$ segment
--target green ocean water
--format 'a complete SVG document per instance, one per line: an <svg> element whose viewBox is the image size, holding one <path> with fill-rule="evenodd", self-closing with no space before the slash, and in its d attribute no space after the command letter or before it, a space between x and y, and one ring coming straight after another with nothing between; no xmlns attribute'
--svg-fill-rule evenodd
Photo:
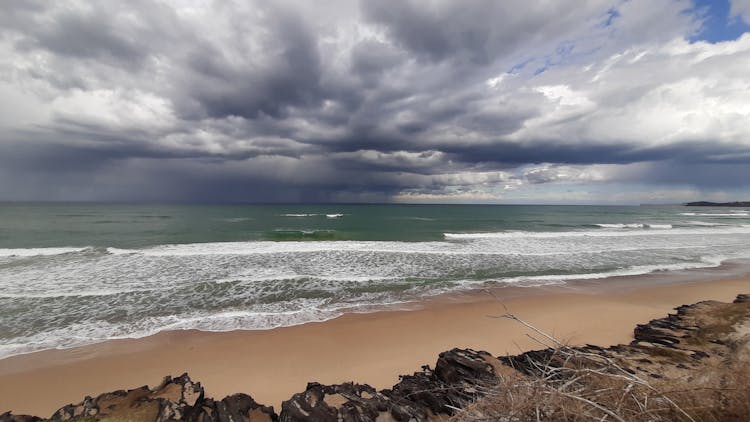
<svg viewBox="0 0 750 422"><path fill-rule="evenodd" d="M603 279L613 276L716 266L725 260L750 258L750 213L747 209L668 206L621 207L585 206L399 205L202 205L118 204L0 204L0 357L50 348L70 347L113 338L142 337L159 331L192 328L205 330L262 329L329 319L347 312L369 312L387 305L405 304L445 292L493 286L563 283L573 279Z"/></svg>
<svg viewBox="0 0 750 422"><path fill-rule="evenodd" d="M560 231L594 227L598 224L636 224L640 223L667 224L690 218L675 219L675 215L686 211L681 207L645 207L448 205L131 205L125 204L6 204L0 206L0 248L24 248L82 245L104 247L141 247L168 244L267 240L303 240L428 241L443 240L443 233L450 232L534 231Z"/></svg>

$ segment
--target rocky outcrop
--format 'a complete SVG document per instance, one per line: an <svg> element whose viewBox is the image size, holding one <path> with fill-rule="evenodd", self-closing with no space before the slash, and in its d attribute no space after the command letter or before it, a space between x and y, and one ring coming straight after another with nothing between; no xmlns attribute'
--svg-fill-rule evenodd
<svg viewBox="0 0 750 422"><path fill-rule="evenodd" d="M475 400L481 394L479 388L497 384L498 380L496 369L501 365L500 361L486 352L463 349L454 349L440 354L434 370L425 365L420 372L400 377L400 382L388 390L377 391L368 385L346 384L326 386L316 383L310 383L304 392L296 394L282 405L280 421L285 422L310 421L426 421L454 414L456 410Z"/></svg>
<svg viewBox="0 0 750 422"><path fill-rule="evenodd" d="M378 391L369 385L349 383L333 385L309 383L304 391L296 394L282 404L281 413L277 415L272 408L255 402L250 395L236 394L218 401L205 396L203 388L184 374L176 378L168 377L156 388L141 387L136 389L115 391L60 408L50 419L57 421L127 420L132 421L259 422L334 421L354 422L377 421L422 421L445 420L492 389L502 388L501 382L517 377L539 375L541 370L568 365L586 365L594 356L615 363L616 367L634 374L655 378L683 376L696 368L724 364L727 360L742 354L750 356L750 295L739 295L733 303L709 301L677 307L676 313L636 326L631 344L605 347L591 345L531 351L519 355L496 358L486 352L467 349L454 349L440 354L434 368L425 365L421 371L400 377L400 381L390 389ZM0 422L35 422L42 419L33 416L8 414L0 414Z"/></svg>
<svg viewBox="0 0 750 422"><path fill-rule="evenodd" d="M259 404L252 399L252 397L246 394L239 393L227 397L218 402L211 399L205 399L197 409L193 412L188 420L198 422L268 422L277 421L278 417L273 408Z"/></svg>
<svg viewBox="0 0 750 422"><path fill-rule="evenodd" d="M0 422L35 422L43 420L39 417L27 415L14 415L9 412L4 413L0 414Z"/></svg>
<svg viewBox="0 0 750 422"><path fill-rule="evenodd" d="M692 202L685 203L682 205L689 206L696 206L717 207L750 207L750 201L742 201L728 202L722 203L702 201Z"/></svg>
<svg viewBox="0 0 750 422"><path fill-rule="evenodd" d="M737 350L750 347L750 295L741 294L731 303L706 301L675 308L676 313L638 325L634 330L634 339L630 344L605 347L590 345L568 348L569 353L563 355L556 349L550 349L531 351L515 356L501 357L504 363L528 375L538 375L541 361L547 366L569 365L576 360L569 358L571 354L581 356L598 356L611 360L627 371L652 378L679 378L696 369L725 364L728 358L738 355Z"/></svg>
<svg viewBox="0 0 750 422"><path fill-rule="evenodd" d="M367 421L427 421L449 416L481 395L481 388L495 385L498 381L498 370L503 366L499 360L486 352L467 349L454 349L440 354L434 370L425 365L420 372L400 377L400 381L390 389L379 391L368 385L348 383L335 385L308 384L306 389L283 403L280 417L269 407L259 404L246 394L236 394L217 401L206 397L200 383L193 382L187 374L174 378L168 377L156 388L150 389L146 386L131 390L121 390L86 398L80 403L66 405L54 413L49 420L60 421L124 420L153 422L174 421L214 422L328 421L362 422ZM36 422L39 418L7 414L0 416L0 422Z"/></svg>
<svg viewBox="0 0 750 422"><path fill-rule="evenodd" d="M146 386L127 391L121 390L103 394L95 398L87 397L80 403L66 405L55 412L49 420L56 421L126 420L150 422L179 421L212 422L246 421L255 422L264 422L278 420L273 408L258 404L247 394L236 394L217 401L205 397L204 391L200 383L194 383L186 373L176 378L167 376L157 388L150 389Z"/></svg>

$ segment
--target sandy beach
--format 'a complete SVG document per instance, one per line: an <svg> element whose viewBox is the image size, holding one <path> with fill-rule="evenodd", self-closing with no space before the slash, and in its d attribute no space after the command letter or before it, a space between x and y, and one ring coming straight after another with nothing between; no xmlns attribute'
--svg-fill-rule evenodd
<svg viewBox="0 0 750 422"><path fill-rule="evenodd" d="M348 314L330 321L259 331L238 331L219 333L192 331L171 331L140 339L116 340L72 349L44 351L0 360L0 410L48 416L62 405L108 391L158 384L164 375L177 375L186 372L203 384L208 395L218 398L237 392L248 392L258 401L279 408L280 402L305 389L306 382L339 383L349 381L369 384L377 388L386 388L397 382L399 374L411 373L424 364L433 365L439 352L456 347L487 350L496 355L511 354L541 347L526 336L528 330L513 321L487 317L510 312L569 343L607 345L629 342L635 325L664 315L676 306L703 300L731 301L737 294L750 292L750 276L744 274L728 276L728 272L706 270L691 273L689 279L676 282L668 276L621 278L573 283L563 286L494 289L493 296L484 292L447 295L425 301L412 310L395 310L365 314Z"/></svg>

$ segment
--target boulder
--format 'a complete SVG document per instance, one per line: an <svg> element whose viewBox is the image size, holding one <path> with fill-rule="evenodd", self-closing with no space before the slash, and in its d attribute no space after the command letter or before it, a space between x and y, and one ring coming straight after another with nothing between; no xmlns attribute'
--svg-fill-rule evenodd
<svg viewBox="0 0 750 422"><path fill-rule="evenodd" d="M218 402L212 399L204 399L202 403L196 409L191 417L190 421L201 422L274 422L278 420L278 417L274 411L273 407L265 406L256 402L250 395L239 393L226 397Z"/></svg>
<svg viewBox="0 0 750 422"><path fill-rule="evenodd" d="M324 422L331 421L359 422L370 421L425 421L434 419L440 415L447 416L453 415L456 409L464 406L483 394L481 387L497 384L498 380L496 369L502 363L487 352L479 352L469 349L454 349L440 354L434 371L425 365L420 372L400 377L400 382L389 390L377 391L371 386L351 383L335 385L324 385L317 383L309 383L305 391L297 394L283 403L280 418L281 422L318 421Z"/></svg>

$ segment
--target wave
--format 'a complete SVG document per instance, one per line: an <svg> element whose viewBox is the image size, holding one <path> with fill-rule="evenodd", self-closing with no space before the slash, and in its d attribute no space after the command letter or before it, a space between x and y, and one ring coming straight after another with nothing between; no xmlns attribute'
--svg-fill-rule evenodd
<svg viewBox="0 0 750 422"><path fill-rule="evenodd" d="M0 359L12 356L52 349L68 349L113 340L142 338L166 331L187 330L196 330L212 332L224 332L238 330L266 330L299 325L314 322L324 322L338 317L346 313L370 313L388 309L401 310L414 309L411 301L390 300L379 303L364 302L360 303L341 303L326 307L320 301L311 299L296 299L285 304L294 303L294 309L277 308L272 306L264 310L248 310L200 311L179 315L172 315L145 317L134 324L120 324L103 321L83 321L66 327L38 333L11 341L0 345Z"/></svg>
<svg viewBox="0 0 750 422"><path fill-rule="evenodd" d="M683 224L686 224L690 226L710 227L725 226L730 226L727 224L721 223L717 223L698 221L688 221Z"/></svg>
<svg viewBox="0 0 750 422"><path fill-rule="evenodd" d="M299 218L312 217L325 216L326 218L333 219L340 218L345 215L342 213L321 214L315 213L288 213L286 214L281 214L278 216L284 217Z"/></svg>
<svg viewBox="0 0 750 422"><path fill-rule="evenodd" d="M144 316L135 322L114 323L101 320L84 320L62 327L21 337L7 339L0 347L0 357L4 357L48 349L65 349L115 339L138 338L152 335L162 331L195 329L205 331L259 330L330 320L346 313L364 313L381 311L385 309L413 309L420 297L427 297L453 291L463 291L489 285L504 285L524 287L559 284L574 280L589 280L620 276L634 276L656 272L715 267L721 264L723 258L713 257L694 262L634 266L610 271L573 274L552 274L473 280L448 280L446 285L422 285L410 295L403 297L388 295L362 296L355 301L345 300L333 303L324 298L297 298L280 302L259 304L251 309L218 309L192 310L179 314Z"/></svg>
<svg viewBox="0 0 750 422"><path fill-rule="evenodd" d="M714 268L719 266L728 258L724 257L705 257L697 262L691 262L667 264L643 265L609 271L577 274L528 276L521 276L496 280L502 283L513 284L529 282L546 282L552 284L561 284L567 281L603 279L614 277L633 276L644 275L659 272L676 271L705 268Z"/></svg>
<svg viewBox="0 0 750 422"><path fill-rule="evenodd" d="M253 220L252 218L246 217L240 217L236 218L225 218L220 220L231 223L236 223L248 221Z"/></svg>
<svg viewBox="0 0 750 422"><path fill-rule="evenodd" d="M730 226L725 228L699 229L645 230L617 231L570 231L548 232L514 231L470 233L443 233L444 237L449 240L492 239L545 238L584 237L623 237L648 236L702 235L741 234L750 234L750 231L744 226Z"/></svg>
<svg viewBox="0 0 750 422"><path fill-rule="evenodd" d="M264 237L270 240L279 241L294 241L298 240L305 241L311 241L332 240L343 239L346 237L344 233L338 232L335 230L319 230L315 229L307 230L295 230L277 229L270 232L265 233Z"/></svg>
<svg viewBox="0 0 750 422"><path fill-rule="evenodd" d="M662 237L671 244L664 245L651 245L666 249L674 248L672 237L687 236L736 235L750 235L750 225L742 226L700 227L690 228L682 227L670 229L665 225L652 228L625 230L591 230L534 232L530 231L513 231L466 233L442 233L445 240L416 242L394 241L365 241L347 240L348 233L334 230L282 230L269 232L264 235L267 240L228 242L216 242L160 245L137 249L106 248L107 253L112 255L137 254L152 256L192 256L278 254L332 252L362 252L442 254L462 255L467 254L516 254L531 255L564 252L547 241L560 239L647 237L656 239ZM512 239L517 240L540 239L540 242L522 243L526 246L519 250L520 244L509 245L504 243L470 242L470 240ZM602 245L598 243L590 245L606 247L611 251L612 241ZM648 250L648 245L637 243L630 246Z"/></svg>
<svg viewBox="0 0 750 422"><path fill-rule="evenodd" d="M688 212L680 213L680 215L687 216L696 216L719 217L750 217L750 213L742 211L744 212L719 213L704 213Z"/></svg>
<svg viewBox="0 0 750 422"><path fill-rule="evenodd" d="M605 228L623 229L626 228L639 228L662 229L671 229L674 227L670 224L657 224L635 223L625 223L627 224L619 223L613 224L594 224L594 226Z"/></svg>
<svg viewBox="0 0 750 422"><path fill-rule="evenodd" d="M672 229L674 225L670 224L648 224L647 227L653 229Z"/></svg>
<svg viewBox="0 0 750 422"><path fill-rule="evenodd" d="M91 249L90 247L48 247L46 248L0 248L0 257L22 257L45 256L51 256L85 251Z"/></svg>

